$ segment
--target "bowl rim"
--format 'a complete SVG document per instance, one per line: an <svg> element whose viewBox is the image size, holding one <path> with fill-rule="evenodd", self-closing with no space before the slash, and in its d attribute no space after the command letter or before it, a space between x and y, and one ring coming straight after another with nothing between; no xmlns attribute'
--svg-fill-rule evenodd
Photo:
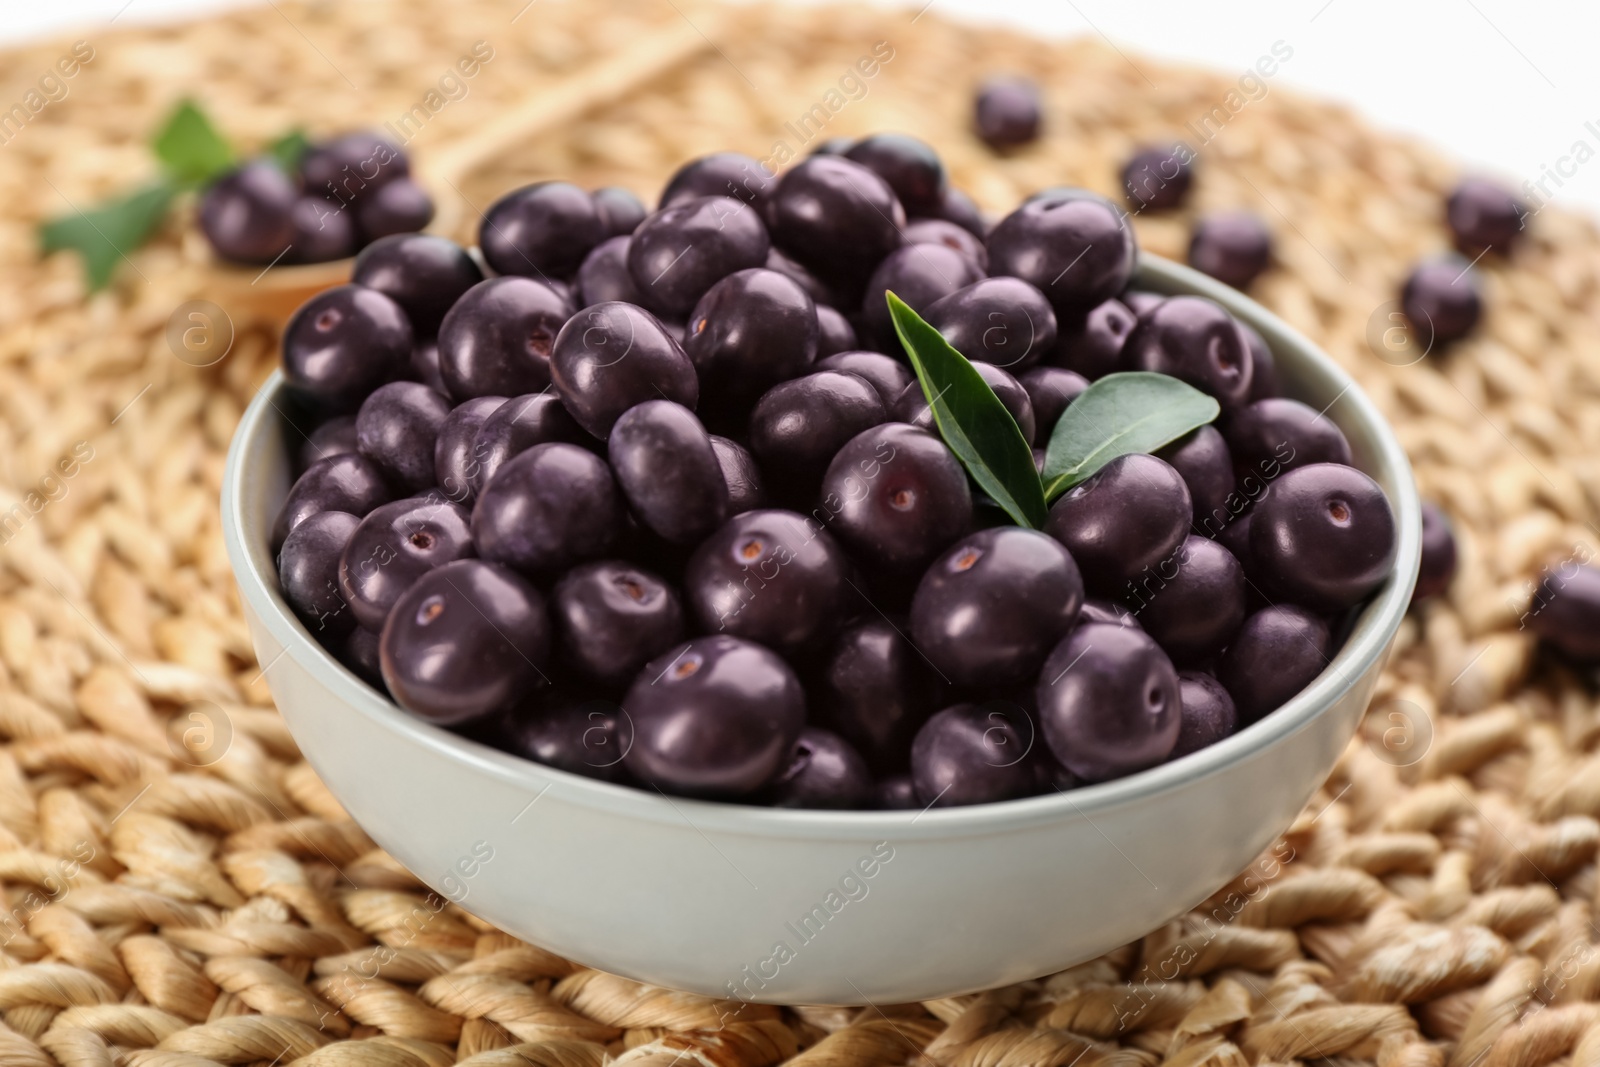
<svg viewBox="0 0 1600 1067"><path fill-rule="evenodd" d="M1275 354L1285 353L1338 391L1333 402L1348 404L1346 419L1362 424L1375 449L1370 465L1394 484L1397 548L1393 574L1361 612L1339 653L1307 687L1259 721L1204 749L1132 775L1063 792L978 805L912 810L833 811L763 807L683 798L578 775L505 753L412 717L349 670L311 636L280 595L266 529L246 530L244 476L269 419L279 415L278 398L288 387L276 368L248 406L230 443L222 489L222 522L227 551L242 597L283 651L356 714L418 746L534 795L559 787L563 801L629 818L690 825L696 830L748 836L860 840L948 838L1015 831L1073 816L1091 820L1096 812L1150 800L1226 770L1304 729L1334 705L1387 651L1408 607L1420 560L1420 509L1410 464L1391 427L1353 379L1309 340L1245 295L1185 266L1141 252L1133 284L1158 292L1209 297L1262 334Z"/></svg>

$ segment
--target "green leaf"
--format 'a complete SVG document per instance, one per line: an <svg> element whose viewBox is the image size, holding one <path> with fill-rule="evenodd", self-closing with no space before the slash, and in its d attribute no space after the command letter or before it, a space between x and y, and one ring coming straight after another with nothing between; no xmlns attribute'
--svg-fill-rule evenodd
<svg viewBox="0 0 1600 1067"><path fill-rule="evenodd" d="M297 172L301 160L310 147L311 143L304 130L297 127L276 140L266 147L266 153L287 173L292 175Z"/></svg>
<svg viewBox="0 0 1600 1067"><path fill-rule="evenodd" d="M1112 373L1094 382L1070 404L1057 423L1047 449L1043 480L1046 499L1051 501L1088 478L1113 459L1124 454L1155 451L1187 433L1214 420L1221 411L1216 400L1175 377L1151 372Z"/></svg>
<svg viewBox="0 0 1600 1067"><path fill-rule="evenodd" d="M939 433L976 482L1018 525L1039 529L1046 519L1046 504L1030 448L1012 416L964 355L952 348L944 337L891 291L886 296L896 331L906 350L931 409Z"/></svg>
<svg viewBox="0 0 1600 1067"><path fill-rule="evenodd" d="M220 176L234 165L235 157L232 149L209 119L192 101L183 100L153 140L154 152L172 176L186 184L201 185Z"/></svg>
<svg viewBox="0 0 1600 1067"><path fill-rule="evenodd" d="M163 181L145 187L125 196L104 203L86 212L72 214L47 221L40 226L39 234L42 250L46 254L61 250L75 250L83 257L89 289L94 292L106 286L119 262L141 245L162 220L174 194L172 183Z"/></svg>

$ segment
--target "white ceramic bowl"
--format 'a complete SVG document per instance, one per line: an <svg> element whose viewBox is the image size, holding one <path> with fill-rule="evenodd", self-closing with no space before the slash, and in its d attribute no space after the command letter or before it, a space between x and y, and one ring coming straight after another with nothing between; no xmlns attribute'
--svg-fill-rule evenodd
<svg viewBox="0 0 1600 1067"><path fill-rule="evenodd" d="M1304 691L1260 722L1196 754L1126 778L1059 794L988 805L906 812L835 812L773 809L692 801L588 779L504 754L415 720L358 679L315 643L280 597L267 535L291 478L275 375L247 411L231 447L223 491L225 534L259 660L288 726L314 769L372 838L435 890L515 935L593 968L698 993L773 1003L901 1003L980 989L1052 973L1133 940L1189 909L1241 872L1288 825L1326 776L1360 721L1411 593L1419 562L1419 509L1406 456L1372 404L1326 356L1252 301L1196 272L1146 255L1137 280L1146 289L1207 295L1259 330L1275 351L1285 393L1326 411L1348 436L1356 463L1381 483L1398 516L1397 564L1328 668Z"/></svg>

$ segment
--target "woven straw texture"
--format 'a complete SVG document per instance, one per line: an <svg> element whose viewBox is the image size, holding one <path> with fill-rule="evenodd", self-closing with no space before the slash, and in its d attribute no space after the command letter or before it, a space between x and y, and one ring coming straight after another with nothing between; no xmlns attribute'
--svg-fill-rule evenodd
<svg viewBox="0 0 1600 1067"><path fill-rule="evenodd" d="M1049 44L906 12L539 1L415 0L373 5L280 3L174 29L87 28L93 58L0 154L0 512L14 507L0 556L0 1060L7 1067L199 1067L215 1063L397 1067L638 1064L1178 1065L1362 1061L1393 1067L1599 1065L1600 712L1583 679L1540 657L1521 622L1539 568L1594 553L1600 489L1600 239L1591 223L1546 209L1513 261L1482 261L1489 313L1474 339L1413 362L1382 347L1385 308L1414 259L1445 247L1441 197L1459 175L1452 163L1263 79L1172 69L1091 40ZM276 359L273 325L230 303L237 334L225 359L202 369L176 358L165 329L179 304L219 290L183 218L124 263L116 288L87 298L70 257L38 261L33 224L152 172L145 137L184 92L195 92L241 144L260 144L300 121L319 134L386 122L411 110L480 39L494 57L407 145L423 164L513 105L546 96L566 110L438 197L462 197L463 238L495 193L539 176L628 185L649 198L676 164L713 149L804 151L794 120L822 104L827 136L902 128L934 142L958 183L994 212L1051 183L1114 191L1116 166L1134 143L1181 135L1200 151L1195 211L1249 206L1276 230L1279 262L1253 293L1351 370L1399 430L1422 487L1456 519L1463 567L1449 595L1408 618L1366 725L1305 813L1243 882L1140 942L1048 979L978 995L865 1009L749 1007L728 1026L717 1003L584 970L498 932L451 905L435 915L424 886L375 848L304 764L276 713L245 633L218 528L222 457L238 416ZM999 159L967 132L973 82L993 70L1024 71L1047 87L1050 129L1036 147ZM72 47L67 38L0 57L0 102L9 108ZM232 736L220 758L195 761L175 739L196 704L220 710ZM1135 220L1144 248L1180 258L1192 214ZM654 71L614 63L632 45L689 41L681 61ZM880 41L892 53L872 78L840 82Z"/></svg>

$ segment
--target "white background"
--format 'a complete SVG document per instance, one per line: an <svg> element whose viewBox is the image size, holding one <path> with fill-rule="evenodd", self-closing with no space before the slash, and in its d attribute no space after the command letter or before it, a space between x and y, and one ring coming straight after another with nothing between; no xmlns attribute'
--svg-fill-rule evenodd
<svg viewBox="0 0 1600 1067"><path fill-rule="evenodd" d="M1211 3L1177 0L932 0L931 9L945 16L1005 23L1050 36L1098 34L1127 50L1242 71L1274 41L1283 38L1295 51L1276 82L1348 102L1377 124L1415 134L1517 186L1545 175L1545 168L1574 170L1569 157L1580 138L1600 152L1600 64L1592 54L1600 35L1600 4L1590 0L1240 0ZM163 21L241 3L234 0L0 0L0 43L56 32L80 25ZM1545 177L1555 202L1600 213L1600 161L1597 157L1557 184ZM910 0L892 6L918 8L925 0ZM509 10L527 0L506 0Z"/></svg>

